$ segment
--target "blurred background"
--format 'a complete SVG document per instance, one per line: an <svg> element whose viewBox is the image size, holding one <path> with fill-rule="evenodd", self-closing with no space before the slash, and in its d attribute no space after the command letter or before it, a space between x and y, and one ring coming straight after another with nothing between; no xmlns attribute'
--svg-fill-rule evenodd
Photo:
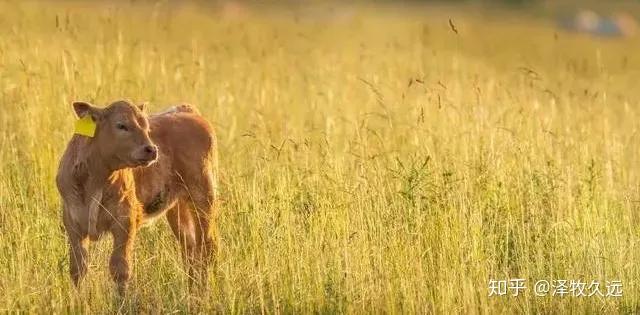
<svg viewBox="0 0 640 315"><path fill-rule="evenodd" d="M568 31L602 37L629 37L636 34L638 27L637 19L640 8L638 1L600 1L524 0L442 0L436 1L424 0L402 1L382 0L341 2L337 1L297 1L293 0L285 1L189 1L174 0L162 2L178 7L187 3L197 3L202 6L211 8L222 14L225 18L236 19L243 19L259 12L263 14L265 10L274 10L280 13L289 11L295 18L320 21L345 21L358 15L358 9L364 5L373 6L381 10L410 9L412 14L427 14L434 10L450 9L455 10L471 11L481 15L492 15L518 12L517 13L551 21L559 28ZM132 3L145 1L132 0Z"/></svg>

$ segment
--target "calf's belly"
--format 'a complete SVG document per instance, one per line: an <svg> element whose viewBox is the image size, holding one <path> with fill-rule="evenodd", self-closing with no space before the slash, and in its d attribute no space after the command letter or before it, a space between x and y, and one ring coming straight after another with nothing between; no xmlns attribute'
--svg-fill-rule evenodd
<svg viewBox="0 0 640 315"><path fill-rule="evenodd" d="M143 219L142 217L143 224L150 222L157 218L162 216L177 203L177 195L168 188L170 187L166 187L166 188L156 193L153 198L152 198L143 204Z"/></svg>

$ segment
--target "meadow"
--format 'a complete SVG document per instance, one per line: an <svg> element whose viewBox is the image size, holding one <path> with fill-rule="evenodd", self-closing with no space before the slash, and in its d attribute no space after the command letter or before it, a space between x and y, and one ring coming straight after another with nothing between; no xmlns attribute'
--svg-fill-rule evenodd
<svg viewBox="0 0 640 315"><path fill-rule="evenodd" d="M402 8L353 6L340 10L250 10L232 17L206 6L140 2L105 3L2 1L0 5L0 200L0 313L285 313L435 313L439 314L586 313L634 313L640 311L640 157L638 153L640 105L638 40L600 39L563 32L544 19L501 11L489 16L476 10L441 7ZM74 128L73 100L84 100L103 105L122 98L149 102L152 112L180 102L195 103L217 130L221 171L219 227L223 245L206 294L190 294L178 247L164 219L138 233L131 290L124 302L118 299L108 273L109 238L91 246L89 276L78 291L70 283L66 238L61 225L60 201L54 182L58 160ZM528 288L541 279L620 280L623 284L623 297L536 296L531 288L517 296L489 296L489 280L524 278Z"/></svg>

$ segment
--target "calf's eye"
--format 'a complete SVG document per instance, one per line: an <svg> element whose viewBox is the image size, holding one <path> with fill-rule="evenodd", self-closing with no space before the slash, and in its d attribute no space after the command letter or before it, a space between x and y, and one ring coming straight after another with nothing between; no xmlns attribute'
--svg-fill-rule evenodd
<svg viewBox="0 0 640 315"><path fill-rule="evenodd" d="M128 131L127 125L126 127L125 125L121 123L117 123L116 126L117 129L125 131Z"/></svg>

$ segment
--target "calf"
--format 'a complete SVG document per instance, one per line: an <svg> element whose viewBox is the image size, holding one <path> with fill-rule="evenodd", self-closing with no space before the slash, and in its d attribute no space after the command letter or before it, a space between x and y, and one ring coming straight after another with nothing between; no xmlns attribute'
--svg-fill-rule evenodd
<svg viewBox="0 0 640 315"><path fill-rule="evenodd" d="M126 101L118 101L104 108L99 108L85 102L73 102L73 108L76 114L85 124L85 131L73 135L61 159L56 181L63 202L63 220L70 248L70 272L73 283L77 286L87 272L87 246L90 241L95 241L108 231L113 237L113 248L109 263L111 276L116 283L120 293L124 293L131 275L131 258L135 235L140 226L151 219L166 214L170 226L181 247L183 257L191 279L206 280L207 267L217 247L218 241L214 220L216 216L215 212L217 163L217 144L211 127L195 109L188 105L181 105L159 114L148 116L143 113L142 106L135 106Z"/></svg>

